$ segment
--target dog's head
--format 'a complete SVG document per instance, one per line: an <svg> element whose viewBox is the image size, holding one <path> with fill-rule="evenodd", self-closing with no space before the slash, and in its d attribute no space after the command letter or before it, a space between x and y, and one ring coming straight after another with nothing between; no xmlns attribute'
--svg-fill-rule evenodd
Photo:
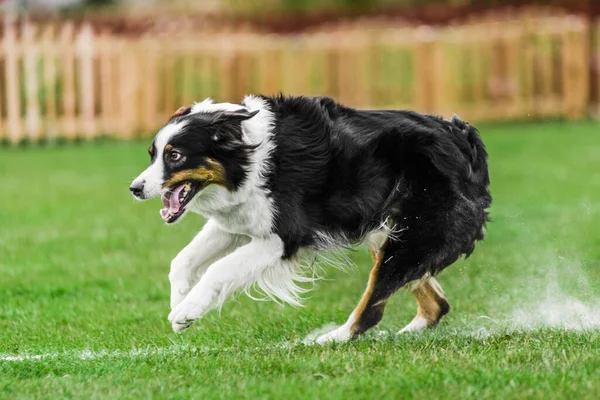
<svg viewBox="0 0 600 400"><path fill-rule="evenodd" d="M135 199L144 200L161 195L164 208L159 212L166 223L173 223L181 218L186 211L186 207L210 185L219 185L231 191L236 190L244 181L250 163L249 156L255 146L245 143L241 125L242 121L252 118L258 111L249 112L245 107L228 103L214 104L208 99L192 106L180 108L157 134L148 151L151 159L150 164L131 184L130 189Z"/></svg>

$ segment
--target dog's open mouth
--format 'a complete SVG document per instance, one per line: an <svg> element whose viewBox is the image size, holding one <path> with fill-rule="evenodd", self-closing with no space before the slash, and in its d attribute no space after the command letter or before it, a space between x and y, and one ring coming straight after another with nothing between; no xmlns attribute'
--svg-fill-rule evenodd
<svg viewBox="0 0 600 400"><path fill-rule="evenodd" d="M162 196L162 200L164 207L160 211L161 217L169 224L178 220L186 211L186 206L189 202L199 190L200 184L188 181L169 190L164 194Z"/></svg>

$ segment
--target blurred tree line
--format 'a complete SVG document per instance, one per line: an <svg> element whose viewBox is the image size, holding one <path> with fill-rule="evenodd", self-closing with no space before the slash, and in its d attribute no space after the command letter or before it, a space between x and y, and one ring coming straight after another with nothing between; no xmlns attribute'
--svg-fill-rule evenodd
<svg viewBox="0 0 600 400"><path fill-rule="evenodd" d="M486 7L533 4L540 5L547 5L566 6L584 8L588 5L598 0L223 0L225 7L240 11L253 12L263 12L267 10L278 11L286 13L303 12L301 13L321 12L325 11L330 12L350 12L379 11L387 9L412 8L419 8L431 6L444 6L454 8L471 7Z"/></svg>

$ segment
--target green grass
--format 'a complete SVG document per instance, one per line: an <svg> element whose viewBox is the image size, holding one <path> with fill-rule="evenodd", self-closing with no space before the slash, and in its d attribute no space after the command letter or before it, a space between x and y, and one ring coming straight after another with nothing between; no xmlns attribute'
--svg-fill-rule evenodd
<svg viewBox="0 0 600 400"><path fill-rule="evenodd" d="M342 323L358 301L366 282L371 262L364 248L351 254L359 269L350 274L331 270L311 293L305 308L282 307L270 302L254 302L244 296L227 302L221 314L212 312L182 335L173 334L166 318L169 306L168 263L202 226L201 218L191 215L174 227L165 227L158 214L159 200L136 204L126 190L130 181L147 164L146 142L108 142L57 147L0 149L0 356L0 398L500 398L600 398L600 126L590 122L489 125L481 128L489 150L494 204L486 241L480 244L472 257L445 270L439 277L454 309L435 330L416 335L376 337L374 333L348 344L311 347L298 344L308 333L331 322ZM414 316L415 304L410 295L402 291L394 297L378 330L396 332ZM588 330L562 329L563 321L576 325L581 313L597 325ZM50 354L47 358L7 361L6 356Z"/></svg>

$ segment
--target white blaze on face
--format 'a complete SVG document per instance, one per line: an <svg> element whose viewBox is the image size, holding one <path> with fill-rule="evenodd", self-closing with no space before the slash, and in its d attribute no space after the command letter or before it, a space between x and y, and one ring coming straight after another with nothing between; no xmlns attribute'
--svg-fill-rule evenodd
<svg viewBox="0 0 600 400"><path fill-rule="evenodd" d="M161 129L156 136L154 142L156 155L153 163L132 182L132 186L139 186L143 185L143 198L147 199L158 196L162 193L162 185L164 182L164 172L165 170L163 152L165 147L174 135L180 132L185 125L185 121L181 122L168 124Z"/></svg>

